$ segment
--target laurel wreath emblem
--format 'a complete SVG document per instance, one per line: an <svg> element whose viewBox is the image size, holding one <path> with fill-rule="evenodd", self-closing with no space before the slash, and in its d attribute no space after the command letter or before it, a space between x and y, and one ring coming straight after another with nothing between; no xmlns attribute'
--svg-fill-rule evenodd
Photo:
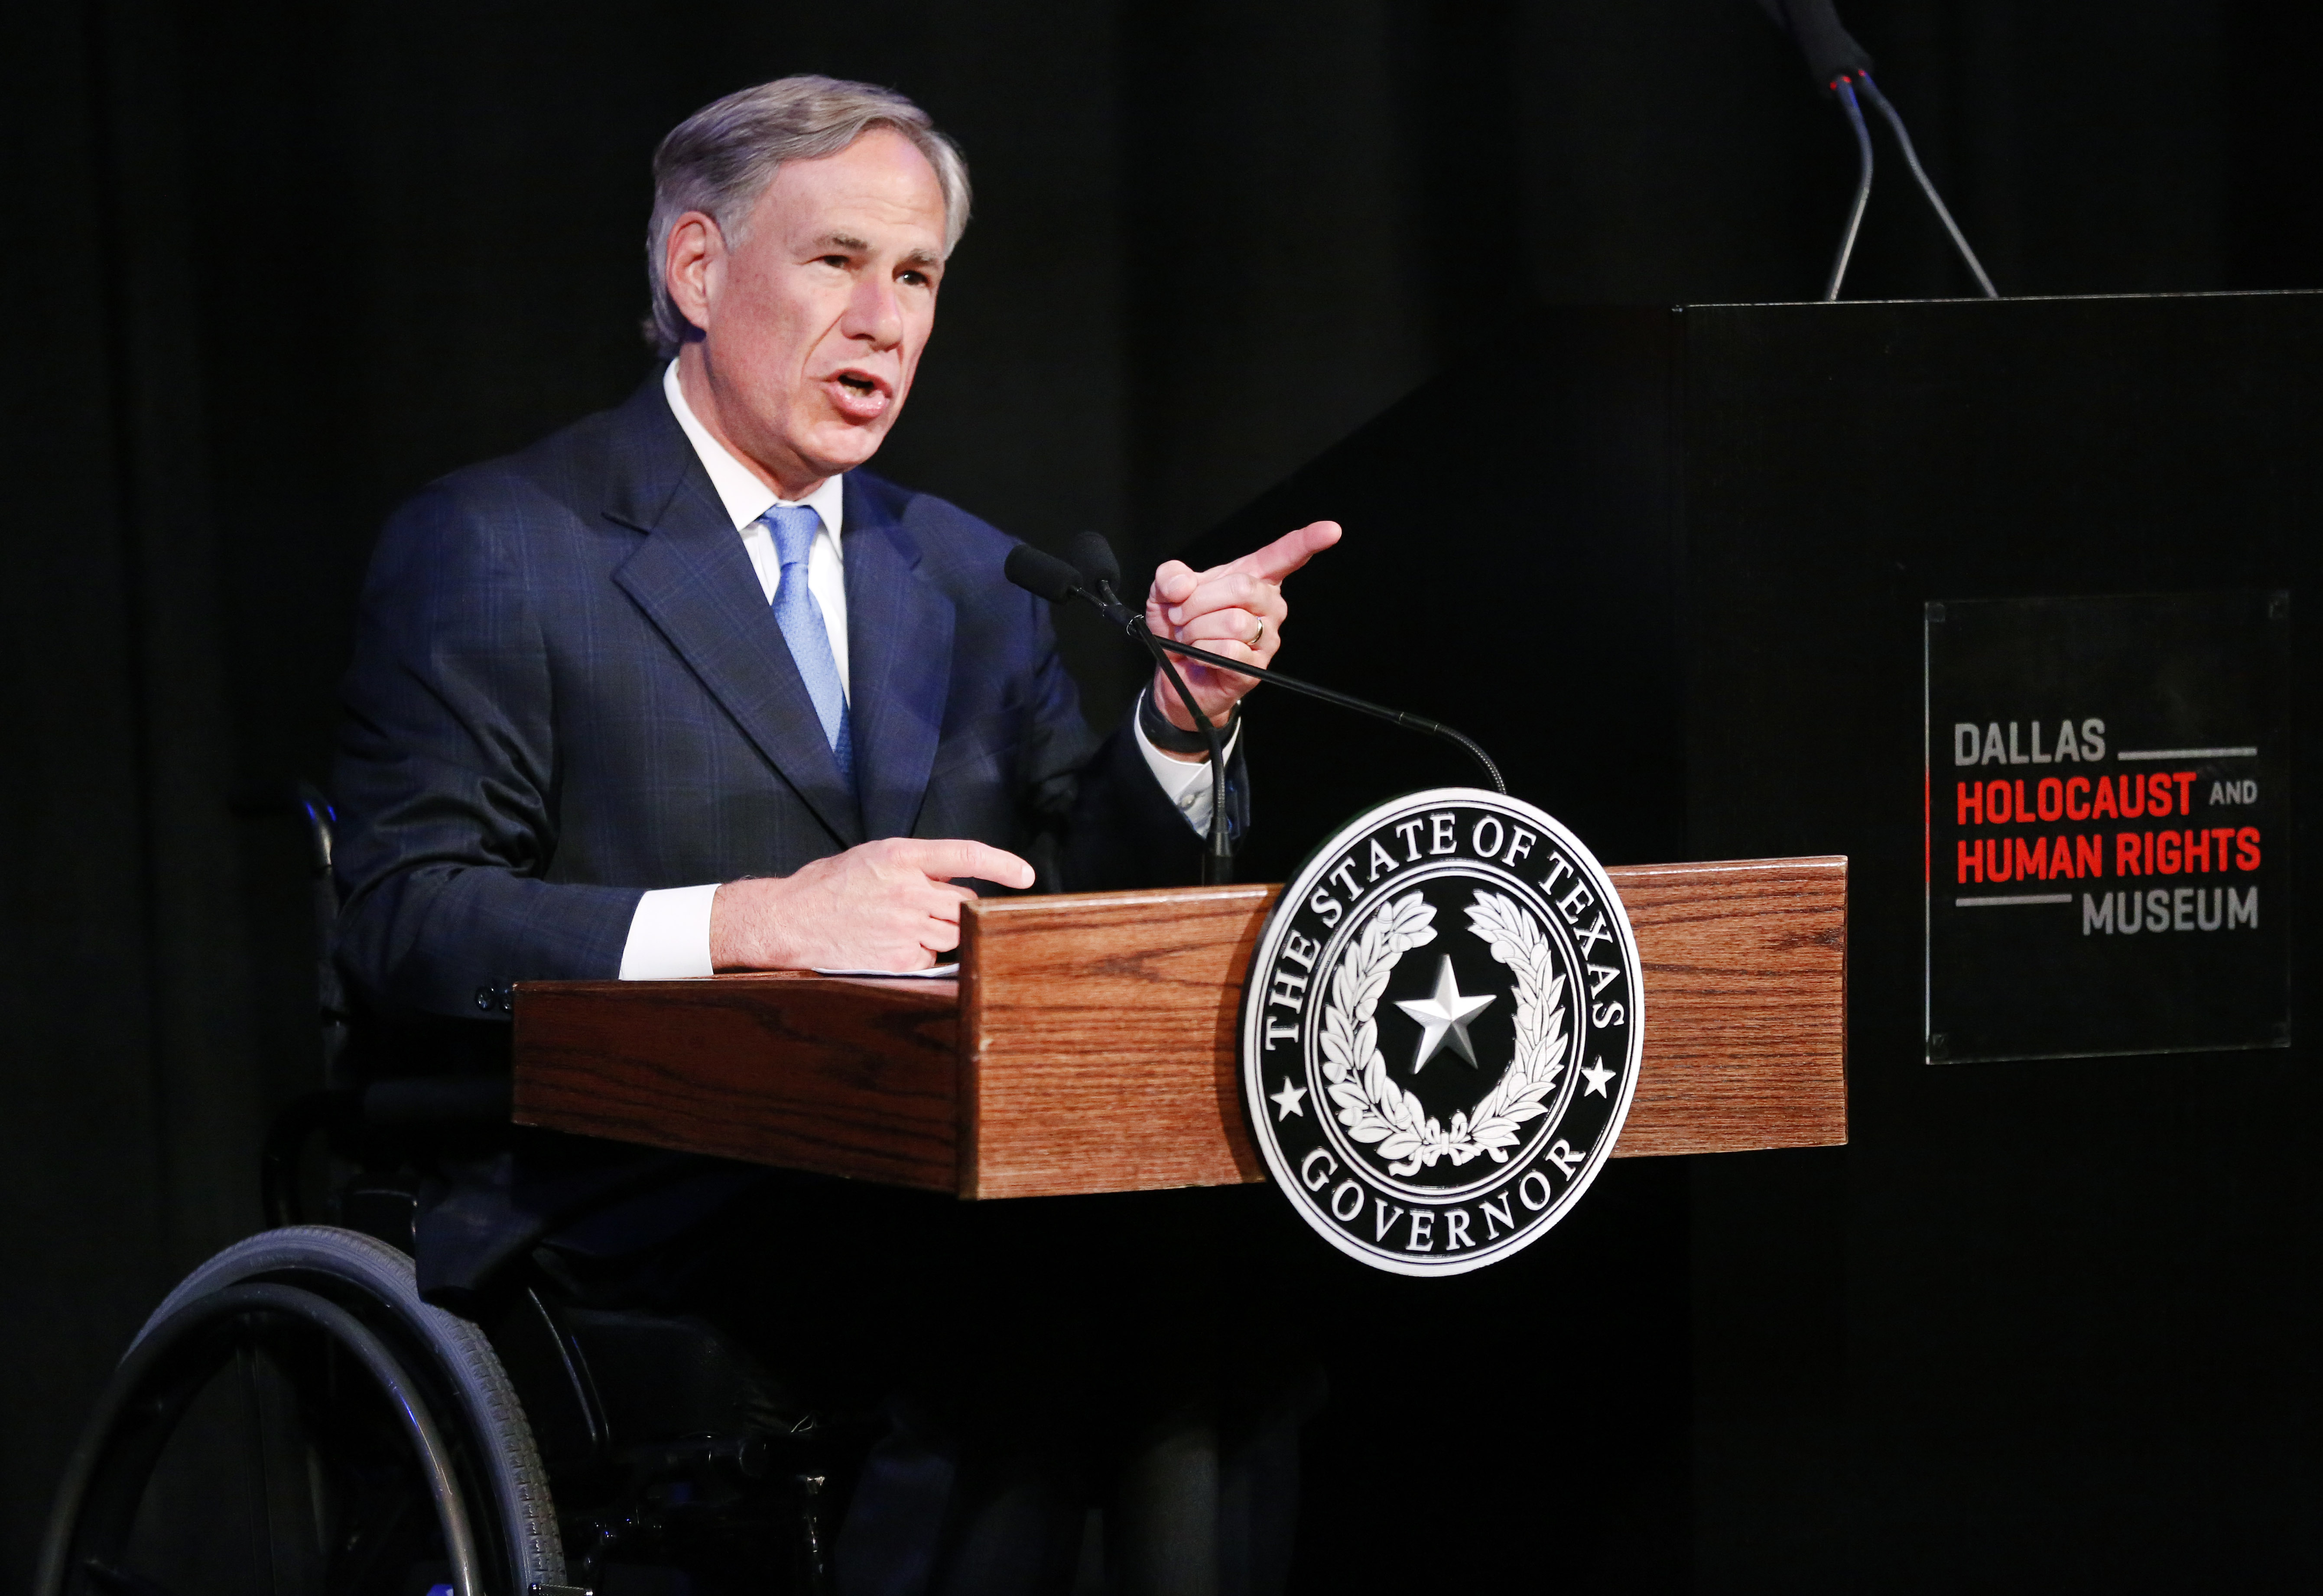
<svg viewBox="0 0 2323 1596"><path fill-rule="evenodd" d="M1418 1096L1391 1080L1377 1042L1376 1007L1401 956L1435 940L1434 910L1416 890L1386 904L1349 945L1332 977L1318 1040L1325 1058L1323 1069L1339 1120L1354 1141L1373 1145L1393 1176L1409 1176L1448 1156L1457 1167L1483 1155L1504 1163L1523 1124L1548 1112L1541 1103L1564 1069L1567 1042L1563 999L1566 977L1555 970L1548 940L1517 903L1504 894L1479 889L1466 913L1472 932L1489 944L1492 958L1511 969L1515 977L1514 1057L1497 1082L1470 1110L1455 1113L1447 1127L1427 1114Z"/></svg>

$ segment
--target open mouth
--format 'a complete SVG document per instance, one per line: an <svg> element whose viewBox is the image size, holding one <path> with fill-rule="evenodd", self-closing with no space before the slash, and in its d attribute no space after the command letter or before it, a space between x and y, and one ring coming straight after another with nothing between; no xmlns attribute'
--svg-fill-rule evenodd
<svg viewBox="0 0 2323 1596"><path fill-rule="evenodd" d="M877 417L891 405L892 394L888 383L877 376L856 368L835 371L827 381L827 392L840 413L851 420L867 421Z"/></svg>

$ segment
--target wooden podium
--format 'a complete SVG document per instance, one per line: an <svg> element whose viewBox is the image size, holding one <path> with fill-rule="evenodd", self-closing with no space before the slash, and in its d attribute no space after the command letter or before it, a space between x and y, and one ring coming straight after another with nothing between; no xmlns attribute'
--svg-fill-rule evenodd
<svg viewBox="0 0 2323 1596"><path fill-rule="evenodd" d="M1239 1099L1235 1034L1245 970L1277 887L1248 885L984 900L969 906L957 980L834 978L782 973L656 982L524 983L515 988L515 1120L583 1134L980 1198L1079 1194L1263 1180ZM1646 1034L1642 1071L1615 1157L1844 1143L1847 862L1837 857L1611 869L1635 931L1644 973Z"/></svg>

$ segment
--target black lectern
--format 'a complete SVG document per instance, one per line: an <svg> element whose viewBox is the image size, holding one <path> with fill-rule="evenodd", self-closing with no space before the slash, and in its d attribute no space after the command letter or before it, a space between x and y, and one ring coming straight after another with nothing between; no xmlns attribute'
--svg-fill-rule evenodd
<svg viewBox="0 0 2323 1596"><path fill-rule="evenodd" d="M2296 916L2306 870L2298 836L2318 780L2296 720L2318 683L2310 581L2323 545L2323 294L1540 311L1518 335L1424 387L1196 545L1197 564L1318 516L1344 521L1346 543L1300 577L1299 668L1353 692L1428 707L1484 741L1520 793L1566 820L1610 862L1841 852L1851 858L1850 1148L1697 1164L1663 1226L1625 1215L1634 1250L1556 1293L1654 1294L1691 1329L1691 1411L1647 1445L1669 1479L1692 1479L1697 1574L1715 1588L1778 1567L1790 1590L1986 1581L2034 1545L2120 1565L2118 1582L2279 1583L2295 1555L2282 1481L2313 1479L2311 1445L2287 1417L2315 1400L2317 1314L2300 1289L2317 1223L2310 1127L2322 1108L2299 1032L2261 1050L1930 1066L1923 990L1930 789L1924 697L1929 606L1948 601L2153 595L2286 595L2291 748L2268 749L2263 902ZM1352 721L1260 695L1251 708L1253 781L1266 807L1244 856L1253 878L1280 878L1306 838L1388 792L1464 777L1455 763ZM1428 652L1387 657L1372 639L1381 602ZM2313 960L2291 926L2291 1013L2299 1024ZM1604 1417L1656 1395L1644 1380L1614 1382ZM1631 1165L1608 1194L1639 1202L1657 1173ZM2177 924L2176 876L2140 923ZM2043 767L2009 769L2037 807ZM2032 693L1997 722L2051 715ZM2222 767L2182 801L2246 778Z"/></svg>

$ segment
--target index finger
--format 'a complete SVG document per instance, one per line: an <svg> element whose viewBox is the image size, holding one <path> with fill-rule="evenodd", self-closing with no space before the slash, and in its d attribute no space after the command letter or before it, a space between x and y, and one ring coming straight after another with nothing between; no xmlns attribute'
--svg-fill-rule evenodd
<svg viewBox="0 0 2323 1596"><path fill-rule="evenodd" d="M1302 566L1315 555L1335 545L1342 537L1342 527L1336 522L1319 521L1287 534L1262 548L1232 562L1222 569L1226 572L1248 573L1276 584Z"/></svg>
<svg viewBox="0 0 2323 1596"><path fill-rule="evenodd" d="M1024 889L1033 885L1034 871L1025 860L1004 850L969 839L930 839L916 842L912 863L933 880L945 881L965 877L987 880L1002 885Z"/></svg>

